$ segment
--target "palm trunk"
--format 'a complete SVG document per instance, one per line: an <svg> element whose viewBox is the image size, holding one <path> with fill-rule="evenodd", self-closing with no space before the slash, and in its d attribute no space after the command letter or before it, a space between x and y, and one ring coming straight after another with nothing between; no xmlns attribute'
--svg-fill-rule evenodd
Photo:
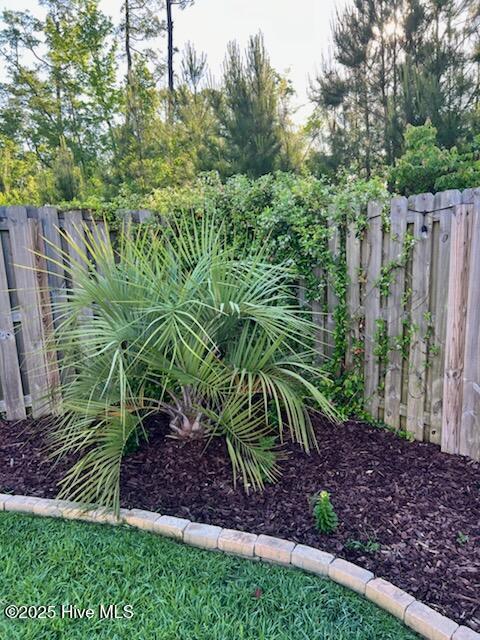
<svg viewBox="0 0 480 640"><path fill-rule="evenodd" d="M172 396L175 406L170 405L167 410L171 417L169 425L172 431L171 437L188 440L189 439L196 439L203 438L205 434L205 425L203 419L203 413L199 408L199 404L198 400L192 392L189 386L182 388L182 398Z"/></svg>

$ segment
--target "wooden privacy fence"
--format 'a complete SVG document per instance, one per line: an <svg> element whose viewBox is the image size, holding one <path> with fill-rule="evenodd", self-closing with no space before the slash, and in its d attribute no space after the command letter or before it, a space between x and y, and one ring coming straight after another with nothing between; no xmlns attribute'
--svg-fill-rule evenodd
<svg viewBox="0 0 480 640"><path fill-rule="evenodd" d="M349 280L347 299L350 322L348 365L353 361L353 349L363 349L366 409L375 417L396 428L400 426L413 434L416 439L441 444L443 451L463 454L480 460L480 189L463 191L452 190L436 194L423 194L409 198L396 198L391 201L388 226L382 218L381 207L372 202L368 208L368 225L362 237L357 236L353 225L347 230L346 255Z"/></svg>
<svg viewBox="0 0 480 640"><path fill-rule="evenodd" d="M59 233L60 228L75 241L75 245L85 251L84 236L84 226L89 227L96 238L105 237L105 225L103 221L94 221L88 212L74 211L59 213L54 207L0 207L0 413L4 413L8 420L25 419L28 407L35 418L50 414L51 408L50 392L58 381L59 371L55 355L44 348L55 322L52 304L63 295L69 285L62 265L49 262L47 275L47 261L38 255L45 255L61 262L63 258L56 248L62 251L72 260L79 259L74 250ZM139 223L151 214L147 211L128 212L125 217Z"/></svg>
<svg viewBox="0 0 480 640"><path fill-rule="evenodd" d="M416 439L441 444L443 450L480 458L480 189L392 199L387 216L377 203L369 203L367 227L359 234L354 223L349 228L345 236L334 226L329 243L329 250L336 260L346 259L349 330L345 368L358 367L359 353L364 376L365 408L376 418L395 428L402 428L413 433ZM82 248L84 224L99 238L106 236L104 222L94 220L87 212L75 211L60 213L53 207L0 207L0 411L10 420L23 419L29 409L34 417L48 414L51 409L48 393L58 380L58 366L53 354L47 356L43 346L56 321L51 304L69 287L62 264L48 266L52 273L45 273L45 262L37 255L57 256L55 247L62 249L69 260L77 260L75 252L59 232L60 228ZM327 308L325 316L317 316L319 348L327 357L333 350L334 311L338 301L327 275L323 303L313 302L315 312ZM150 216L146 210L125 214L135 223ZM317 275L323 277L319 266Z"/></svg>

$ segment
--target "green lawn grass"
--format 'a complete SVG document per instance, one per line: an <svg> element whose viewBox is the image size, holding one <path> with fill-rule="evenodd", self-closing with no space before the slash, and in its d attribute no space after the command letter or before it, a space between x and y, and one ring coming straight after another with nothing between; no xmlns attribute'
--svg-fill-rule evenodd
<svg viewBox="0 0 480 640"><path fill-rule="evenodd" d="M194 549L142 531L76 522L0 513L0 638L7 640L66 640L103 638L114 640L354 640L409 640L417 637L398 621L361 597L327 580L298 571ZM43 620L8 620L4 608L9 605L55 605L56 618ZM132 605L134 615L131 619L99 619L99 604ZM62 603L95 610L93 619L61 619L60 614Z"/></svg>

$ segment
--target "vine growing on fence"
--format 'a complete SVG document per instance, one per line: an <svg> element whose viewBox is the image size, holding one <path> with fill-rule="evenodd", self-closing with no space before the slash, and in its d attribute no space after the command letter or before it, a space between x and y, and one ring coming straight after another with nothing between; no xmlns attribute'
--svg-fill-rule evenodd
<svg viewBox="0 0 480 640"><path fill-rule="evenodd" d="M395 271L406 266L411 255L412 250L415 244L415 238L411 233L407 232L405 236L401 251L398 257L389 261L389 262L381 267L380 276L376 283L382 297L386 297L390 294L390 289L395 277Z"/></svg>
<svg viewBox="0 0 480 640"><path fill-rule="evenodd" d="M322 312L327 313L326 296L327 284L331 287L338 302L333 312L332 354L325 366L332 374L332 383L328 391L337 404L345 408L345 415L363 414L363 348L359 343L356 347L352 365L348 371L344 364L350 330L350 322L346 303L348 282L346 260L346 237L349 224L353 224L357 235L361 238L367 227L367 204L374 199L385 205L390 196L380 180L346 180L339 186L333 187L328 181L308 175L302 176L279 172L254 180L244 176L234 176L222 184L216 174L208 174L200 178L191 186L157 190L144 205L162 216L172 216L179 210L190 209L197 217L209 210L217 211L231 228L232 235L268 246L272 261L287 261L304 284L306 302L320 302ZM338 234L338 251L335 256L328 244L334 233Z"/></svg>
<svg viewBox="0 0 480 640"><path fill-rule="evenodd" d="M347 290L346 239L348 225L353 224L357 237L362 237L367 228L367 203L374 200L386 205L389 195L382 181L345 178L340 185L333 186L329 181L312 176L280 172L253 179L243 175L236 175L222 182L216 172L200 175L192 184L158 189L142 200L132 201L128 195L120 193L114 202L76 203L76 208L89 208L105 216L112 226L118 226L126 210L145 208L153 211L159 219L177 215L181 211L191 211L193 219L200 218L207 212L215 212L224 223L233 241L257 243L267 248L271 261L289 263L297 277L304 283L306 303L318 302L322 313L327 313L326 291L329 285L338 302L333 312L332 354L325 366L332 374L332 383L327 391L338 406L344 407L345 415L363 415L363 343L353 344L351 367L345 368L345 356L350 336L350 321L347 308ZM338 251L334 256L328 244L334 233L338 234ZM384 207L382 217L384 228L389 220Z"/></svg>

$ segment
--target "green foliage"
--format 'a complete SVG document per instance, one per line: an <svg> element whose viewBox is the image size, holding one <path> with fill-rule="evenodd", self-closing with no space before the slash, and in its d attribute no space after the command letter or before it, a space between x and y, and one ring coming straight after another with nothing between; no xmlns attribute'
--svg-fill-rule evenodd
<svg viewBox="0 0 480 640"><path fill-rule="evenodd" d="M330 501L330 494L326 491L321 491L315 498L314 502L313 513L316 527L321 533L326 534L334 533L338 527L338 518Z"/></svg>
<svg viewBox="0 0 480 640"><path fill-rule="evenodd" d="M469 536L460 531L461 532L458 532L456 540L458 544L463 545L467 544L469 541Z"/></svg>
<svg viewBox="0 0 480 640"><path fill-rule="evenodd" d="M62 415L52 426L52 448L57 457L81 451L81 456L62 481L62 495L88 503L100 503L119 510L119 467L128 442L142 434L144 418L160 410L169 416L172 434L180 439L224 437L235 479L240 478L247 490L275 480L279 474L277 444L282 442L285 431L308 452L317 445L307 407L319 409L333 420L337 416L330 403L314 384L327 376L316 364L313 346L314 324L292 300L293 271L283 263L268 263L266 251L244 242L229 243L219 217L207 216L195 225L189 213L179 220L123 231L119 247L101 244L87 231L87 255L78 250L83 264L73 263L68 268L69 278L74 284L68 300L57 304L62 321L53 348L64 354L62 364L67 380L62 386Z"/></svg>
<svg viewBox="0 0 480 640"><path fill-rule="evenodd" d="M380 550L381 546L378 542L369 538L367 541L357 540L349 538L345 544L345 547L350 550L357 551L362 553L375 554Z"/></svg>
<svg viewBox="0 0 480 640"><path fill-rule="evenodd" d="M396 435L396 436L409 442L414 442L415 440L415 435L414 433L407 430L399 429L395 429L394 431Z"/></svg>
<svg viewBox="0 0 480 640"><path fill-rule="evenodd" d="M35 205L41 202L39 187L39 182L34 175L41 170L35 157L31 152L25 152L12 139L0 134L0 205L30 204Z"/></svg>
<svg viewBox="0 0 480 640"><path fill-rule="evenodd" d="M119 188L144 195L155 189L190 183L202 171L218 171L223 177L239 171L255 176L277 169L299 169L303 161L306 140L292 125L290 101L294 89L271 65L260 34L251 38L244 61L235 42L231 43L222 83L214 89L207 81L207 65L205 54L198 55L190 43L186 49L183 66L183 81L172 91L159 86L159 78L163 76L162 53L147 45L166 30L160 14L167 8L163 0L147 3L129 1L122 3L122 19L117 28L99 7L99 0L48 0L41 18L33 18L28 12L4 10L0 25L0 58L4 64L4 80L0 97L0 136L5 157L0 159L4 174L0 181L0 202L7 204L39 204L96 199L106 201L115 197ZM127 70L125 78L119 73L118 50L125 51ZM193 3L183 0L172 4L183 9Z"/></svg>
<svg viewBox="0 0 480 640"><path fill-rule="evenodd" d="M66 211L73 210L90 210L97 218L104 218L109 224L112 229L119 228L123 220L124 216L127 212L135 211L143 208L143 200L142 196L135 192L130 191L126 185L123 185L118 191L115 196L107 200L95 195L91 195L85 198L62 201L56 204L60 210Z"/></svg>
<svg viewBox="0 0 480 640"><path fill-rule="evenodd" d="M477 47L478 35L478 0L440 0L355 0L344 5L337 13L332 26L333 54L323 65L312 87L312 95L316 108L309 122L310 134L319 142L309 162L313 172L334 172L343 166L365 176L384 171L384 165L391 167L402 153L403 137L408 125L418 126L430 121L438 132L439 148L437 152L430 150L427 167L419 171L420 183L425 182L425 186L407 183L411 194L430 190L429 179L437 164L443 165L443 147L450 149L457 145L460 154L474 152L463 147L472 143L472 132L478 132L478 103L479 83ZM474 179L468 158L452 157L453 163L463 165L461 169L452 168L447 171L469 186ZM453 178L447 183L438 183L435 189L462 188Z"/></svg>
<svg viewBox="0 0 480 640"><path fill-rule="evenodd" d="M226 142L226 151L230 164L230 173L244 173L257 177L271 172L281 166L282 134L280 102L283 97L283 107L288 111L288 94L281 79L272 67L266 52L262 34L250 38L244 60L236 42L229 44L224 70L224 91L218 112ZM286 126L283 126L283 135L287 146L290 138Z"/></svg>
<svg viewBox="0 0 480 640"><path fill-rule="evenodd" d="M387 321L382 318L375 320L376 327L374 335L374 355L378 357L380 365L384 365L388 362L389 344Z"/></svg>
<svg viewBox="0 0 480 640"><path fill-rule="evenodd" d="M390 291L390 287L395 277L395 270L401 268L405 268L411 255L412 250L415 244L415 238L411 233L406 232L401 252L397 259L391 261L381 267L381 274L376 284L382 297L387 297Z"/></svg>
<svg viewBox="0 0 480 640"><path fill-rule="evenodd" d="M457 148L446 149L440 148L437 144L437 129L428 121L425 125L416 127L408 126L405 132L405 150L395 166L391 168L389 175L389 181L393 189L401 194L410 195L416 193L440 191L450 189L461 189L478 186L480 182L480 136L477 135L471 144L466 146L464 152L459 152Z"/></svg>
<svg viewBox="0 0 480 640"><path fill-rule="evenodd" d="M60 141L60 145L54 163L53 172L55 188L58 195L58 199L70 201L80 196L82 184L82 178L80 170L75 164L72 151L67 146L63 136Z"/></svg>
<svg viewBox="0 0 480 640"><path fill-rule="evenodd" d="M100 0L38 0L42 7L38 18L26 11L4 10L0 26L0 56L4 70L0 103L0 203L39 204L87 200L110 201L120 189L146 196L156 189L193 183L200 172L217 171L223 179L239 172L255 178L277 170L301 172L308 170L344 184L346 169L355 177L385 176L402 152L405 127L432 122L431 131L419 133L414 141L408 129L405 155L390 175L391 184L404 193L478 186L480 147L478 135L479 110L475 100L480 76L473 46L477 26L475 0L431 2L427 0L358 0L338 13L333 27L334 63L323 68L311 90L316 109L305 127L294 124L291 100L295 90L288 79L272 67L261 33L251 37L243 54L235 41L229 44L221 81L214 88L209 81L206 55L187 45L174 92L172 59L176 50L169 36L168 54L169 89L160 83L165 74L164 53L158 46L166 30L166 6L182 10L193 3L188 0L174 2L129 0L121 3L121 19L117 25L102 11ZM126 75L119 63L120 53L126 57ZM438 144L431 139L433 130L438 130Z"/></svg>
<svg viewBox="0 0 480 640"><path fill-rule="evenodd" d="M73 164L81 168L85 181L93 175L111 144L114 114L119 108L119 91L114 85L116 78L116 66L113 24L99 9L97 0L48 0L44 16L40 19L33 18L28 12L4 10L2 28L0 32L1 51L6 77L0 109L0 131L32 150L40 167L45 170L51 170L62 144L71 151ZM63 194L66 177L61 177L60 198L71 193L71 183ZM14 124L12 113L17 113ZM58 174L58 167L52 171Z"/></svg>
<svg viewBox="0 0 480 640"><path fill-rule="evenodd" d="M326 287L328 281L333 287L339 302L335 310L334 354L326 364L334 379L323 389L337 406L343 406L344 415L361 415L363 410L363 351L357 350L352 368L345 370L344 356L350 331L350 321L346 306L347 277L345 255L345 241L347 226L352 223L358 235L363 233L367 225L366 211L367 203L372 200L385 204L388 200L388 194L382 181L378 179L367 181L343 176L338 187L325 180L306 175L277 172L255 180L243 175L233 176L222 183L218 175L213 173L203 175L190 185L157 190L145 200L144 206L155 211L163 218L173 218L188 210L199 218L215 210L224 221L232 238L234 229L237 240L246 241L264 249L273 263L287 262L304 284L306 301L318 303L323 314L326 310ZM340 255L333 256L329 247L329 239L334 231L338 232L340 240Z"/></svg>

